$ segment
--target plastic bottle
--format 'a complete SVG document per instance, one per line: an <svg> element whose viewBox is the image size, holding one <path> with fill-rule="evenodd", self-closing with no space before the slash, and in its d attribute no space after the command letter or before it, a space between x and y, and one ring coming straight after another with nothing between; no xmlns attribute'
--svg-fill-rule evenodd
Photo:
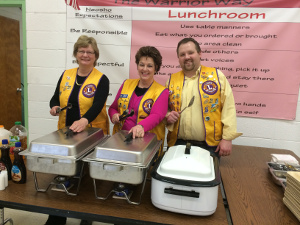
<svg viewBox="0 0 300 225"><path fill-rule="evenodd" d="M9 144L11 147L11 148L10 152L12 161L14 161L14 156L13 149L15 145L16 142L21 142L22 147L23 149L27 149L27 129L23 126L22 126L20 121L16 121L15 124L10 130L11 133L9 139Z"/></svg>
<svg viewBox="0 0 300 225"><path fill-rule="evenodd" d="M16 121L14 126L10 129L11 134L10 139L10 146L15 146L16 141L17 142L21 142L22 146L23 149L27 149L27 129L23 126L22 125L20 121Z"/></svg>
<svg viewBox="0 0 300 225"><path fill-rule="evenodd" d="M0 125L0 148L2 144L2 140L4 139L8 139L8 141L11 134L11 132L5 129L3 125Z"/></svg>
<svg viewBox="0 0 300 225"><path fill-rule="evenodd" d="M11 180L11 176L12 164L9 154L10 146L8 145L8 141L7 139L3 139L2 142L2 146L0 147L1 151L0 168L2 170L7 170L8 181L9 180Z"/></svg>
<svg viewBox="0 0 300 225"><path fill-rule="evenodd" d="M23 151L23 149L21 146L21 142L17 142L15 143L14 154L14 161L12 165L11 175L12 177L12 181L19 184L26 183L26 179L27 177L25 164L22 156L18 154L20 153L19 152Z"/></svg>

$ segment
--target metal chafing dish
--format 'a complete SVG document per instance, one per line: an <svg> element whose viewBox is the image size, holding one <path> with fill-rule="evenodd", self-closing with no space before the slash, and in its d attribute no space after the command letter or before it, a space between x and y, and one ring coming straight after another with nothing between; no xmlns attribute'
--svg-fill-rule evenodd
<svg viewBox="0 0 300 225"><path fill-rule="evenodd" d="M29 149L19 153L26 156L27 160L26 166L29 171L33 171L35 186L37 191L46 192L50 186L56 185L62 185L63 190L69 195L77 195L83 173L84 162L80 160L92 151L96 145L107 138L101 128L87 128L83 131L79 133L74 133L67 127L31 141ZM48 186L45 190L38 187L37 176L36 172L41 173L55 174L58 175ZM64 183L67 178L65 177L70 177L78 179L77 193L69 193Z"/></svg>
<svg viewBox="0 0 300 225"><path fill-rule="evenodd" d="M142 195L144 190L144 187L148 170L153 161L157 158L157 153L163 141L158 141L156 135L153 133L146 132L143 138L128 138L128 131L121 131L108 138L103 142L96 146L95 151L83 158L83 161L89 162L89 167L90 175L93 179L94 183L95 198L104 200L108 198L110 194L119 192L123 193L128 203L133 204L140 204ZM97 191L96 180L103 180L115 182L120 182L120 185L116 188L111 190L106 197L98 197ZM135 202L131 201L126 192L122 189L123 183L137 185L143 183L139 202Z"/></svg>

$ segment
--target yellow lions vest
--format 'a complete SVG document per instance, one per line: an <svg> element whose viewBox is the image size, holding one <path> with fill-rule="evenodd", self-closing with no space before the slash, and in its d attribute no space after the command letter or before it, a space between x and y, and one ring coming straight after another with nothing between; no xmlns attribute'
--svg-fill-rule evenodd
<svg viewBox="0 0 300 225"><path fill-rule="evenodd" d="M144 119L149 115L152 107L156 100L166 88L155 81L154 81L142 98L139 104L137 119L137 124ZM133 93L137 85L138 85L139 79L129 79L124 82L120 95L118 99L118 110L121 115L128 107ZM160 122L156 127L149 131L150 132L154 133L157 135L157 139L160 140L164 141L165 135L165 126L163 122ZM117 132L122 129L124 123L123 121L119 124L115 124L113 130L113 134ZM161 147L159 154L160 156L162 152L162 148Z"/></svg>
<svg viewBox="0 0 300 225"><path fill-rule="evenodd" d="M83 83L80 88L78 97L80 112L81 117L89 110L93 103L95 93L98 85L103 73L94 68L88 76ZM61 108L67 106L69 98L75 84L77 72L78 68L74 68L65 71L62 78L60 86L60 95L59 99ZM103 129L104 134L109 134L109 123L108 116L106 112L106 102L102 110L99 114L89 125L89 126ZM66 109L59 114L58 129L63 129L66 125Z"/></svg>
<svg viewBox="0 0 300 225"><path fill-rule="evenodd" d="M222 130L223 126L221 122L221 106L220 99L221 95L220 84L216 68L201 66L200 74L198 79L200 97L201 101L202 109L202 116L204 124L205 130L205 139L206 143L210 146L217 146L222 138ZM181 107L181 100L182 90L184 83L184 75L183 70L179 72L171 75L169 82L169 108L173 111L180 111ZM168 146L169 147L173 146L176 142L180 123L179 125L180 117L177 122L174 124L174 128L172 132L169 131L167 136Z"/></svg>

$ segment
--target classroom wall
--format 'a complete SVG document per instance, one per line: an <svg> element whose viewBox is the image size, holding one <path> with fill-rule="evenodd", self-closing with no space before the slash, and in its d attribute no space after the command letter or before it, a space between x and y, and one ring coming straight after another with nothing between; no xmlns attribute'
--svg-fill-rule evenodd
<svg viewBox="0 0 300 225"><path fill-rule="evenodd" d="M53 0L49 1L43 0L26 0L27 51L27 57L28 69L27 73L28 79L29 137L29 141L49 133L57 129L57 117L52 117L49 112L49 101L52 96L61 73L65 70L66 60L66 11L67 7L64 0ZM293 150L300 158L300 99L298 99L296 119L292 121L241 117L237 118L239 132L243 132L242 136L233 141L234 144Z"/></svg>

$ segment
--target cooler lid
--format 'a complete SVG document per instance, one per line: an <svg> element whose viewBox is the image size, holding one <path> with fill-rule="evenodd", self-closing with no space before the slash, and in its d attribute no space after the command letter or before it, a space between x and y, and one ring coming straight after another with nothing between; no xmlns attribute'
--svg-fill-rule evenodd
<svg viewBox="0 0 300 225"><path fill-rule="evenodd" d="M210 152L206 150L196 146L191 146L190 154L185 154L186 145L180 145L174 146L169 148L165 154L160 164L157 169L157 173L162 176L177 179L183 180L202 181L211 181L215 179L215 172L213 158L210 154Z"/></svg>

